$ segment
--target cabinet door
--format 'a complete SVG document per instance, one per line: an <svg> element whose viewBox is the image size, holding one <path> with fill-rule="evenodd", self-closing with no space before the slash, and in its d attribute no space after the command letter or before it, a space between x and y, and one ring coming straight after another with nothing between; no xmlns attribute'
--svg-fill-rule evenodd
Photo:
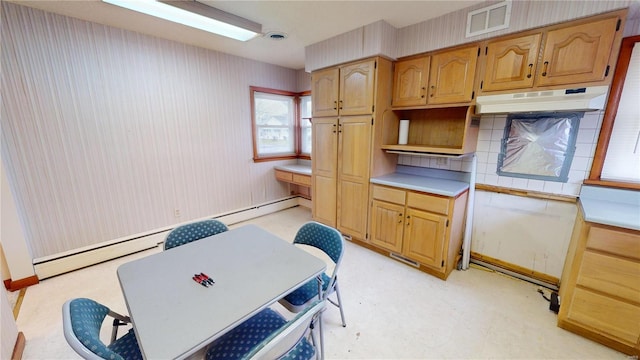
<svg viewBox="0 0 640 360"><path fill-rule="evenodd" d="M405 230L403 240L403 254L407 257L429 266L440 268L444 267L443 260L443 251L445 240L447 218L443 216L419 210L408 208L406 214Z"/></svg>
<svg viewBox="0 0 640 360"><path fill-rule="evenodd" d="M428 104L438 104L468 102L472 100L473 94L474 79L479 48L475 46L441 53L432 56L428 91L429 95Z"/></svg>
<svg viewBox="0 0 640 360"><path fill-rule="evenodd" d="M617 27L618 17L614 17L590 23L584 24L551 31L547 34L542 61L538 70L537 85L541 86L587 82L604 80L605 74Z"/></svg>
<svg viewBox="0 0 640 360"><path fill-rule="evenodd" d="M311 77L312 113L312 117L338 116L338 110L339 76L339 68L333 68L329 69L323 70L313 72Z"/></svg>
<svg viewBox="0 0 640 360"><path fill-rule="evenodd" d="M483 91L490 91L527 88L533 86L534 78L540 42L541 38L541 34L535 34L512 39L490 42L486 48L487 58L487 63L482 87Z"/></svg>
<svg viewBox="0 0 640 360"><path fill-rule="evenodd" d="M375 72L375 60L369 60L352 64L341 67L340 72L340 84L339 109L340 115L361 115L373 113Z"/></svg>
<svg viewBox="0 0 640 360"><path fill-rule="evenodd" d="M367 226L369 185L369 175L371 151L371 137L372 125L370 116L359 116L355 117L341 117L338 129L339 134L338 157L338 229L344 233L361 239L365 238Z"/></svg>
<svg viewBox="0 0 640 360"><path fill-rule="evenodd" d="M373 244L388 250L399 253L402 251L402 239L404 224L404 206L375 200L372 200L370 240Z"/></svg>
<svg viewBox="0 0 640 360"><path fill-rule="evenodd" d="M313 219L332 227L336 227L336 195L337 178L338 118L313 118L312 133L312 146L313 150L312 165L312 195Z"/></svg>
<svg viewBox="0 0 640 360"><path fill-rule="evenodd" d="M399 61L395 64L394 77L394 84L392 106L413 106L426 105L427 100L426 95L426 90L429 73L430 56L415 59Z"/></svg>

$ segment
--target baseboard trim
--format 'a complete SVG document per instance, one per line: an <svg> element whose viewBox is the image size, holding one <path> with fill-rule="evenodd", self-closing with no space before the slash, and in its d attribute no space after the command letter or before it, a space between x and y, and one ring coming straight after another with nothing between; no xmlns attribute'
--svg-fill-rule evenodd
<svg viewBox="0 0 640 360"><path fill-rule="evenodd" d="M558 290L559 282L558 278L513 264L497 259L477 253L471 251L471 261L477 264L491 269L496 271L505 273L511 276L543 286L553 290Z"/></svg>
<svg viewBox="0 0 640 360"><path fill-rule="evenodd" d="M32 285L38 284L39 280L38 275L34 275L29 277L21 279L15 280L10 279L4 280L4 285L7 290L13 292Z"/></svg>
<svg viewBox="0 0 640 360"><path fill-rule="evenodd" d="M24 335L23 332L19 332L14 347L12 355L11 360L21 360L24 350L26 344L26 340Z"/></svg>
<svg viewBox="0 0 640 360"><path fill-rule="evenodd" d="M75 252L66 252L37 259L34 259L34 269L37 277L41 280L124 256L153 248L164 242L167 233L183 223L175 225L120 239L107 241L102 243L76 250ZM199 219L194 219L184 223L214 218L226 224L231 225L275 212L298 206L300 201L298 196L294 196L226 213Z"/></svg>

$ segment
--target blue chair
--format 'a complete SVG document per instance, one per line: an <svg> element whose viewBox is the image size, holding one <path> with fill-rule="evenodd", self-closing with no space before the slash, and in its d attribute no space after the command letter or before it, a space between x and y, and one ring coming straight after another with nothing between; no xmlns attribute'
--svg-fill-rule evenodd
<svg viewBox="0 0 640 360"><path fill-rule="evenodd" d="M307 360L318 358L314 340L308 341L307 335L313 336L310 327L311 323L325 306L325 300L317 300L291 320L287 321L275 311L268 308L255 315L212 343L206 352L206 360L268 359Z"/></svg>
<svg viewBox="0 0 640 360"><path fill-rule="evenodd" d="M321 276L323 281L322 288L323 293L322 298L327 300L332 304L339 308L343 327L346 326L337 279L338 271L344 251L344 239L339 231L334 228L312 221L304 224L299 230L296 235L293 243L312 246L322 250L335 264L331 277L324 272ZM316 280L312 280L303 285L279 301L279 303L292 312L298 312L308 307L311 302L318 298L318 284ZM336 292L337 302L332 301L328 296Z"/></svg>
<svg viewBox="0 0 640 360"><path fill-rule="evenodd" d="M208 219L179 226L173 229L167 236L164 243L164 250L168 250L168 249L189 243L193 241L214 235L228 230L227 226L218 220L212 219Z"/></svg>
<svg viewBox="0 0 640 360"><path fill-rule="evenodd" d="M93 300L85 298L77 298L66 301L63 306L63 330L65 338L69 344L82 358L95 360L102 359L124 360L133 359L143 359L134 331L130 329L127 334L117 339L117 330L119 326L130 323L129 317L121 315L112 311L107 307ZM110 345L105 345L100 338L100 329L107 315L114 318Z"/></svg>

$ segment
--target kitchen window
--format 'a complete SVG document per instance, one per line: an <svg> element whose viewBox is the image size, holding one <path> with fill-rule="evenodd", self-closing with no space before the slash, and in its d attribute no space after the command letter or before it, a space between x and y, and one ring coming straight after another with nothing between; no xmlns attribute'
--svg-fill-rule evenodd
<svg viewBox="0 0 640 360"><path fill-rule="evenodd" d="M297 158L309 159L311 154L311 121L310 117L311 99L309 93L297 93L279 90L256 87L251 87L252 126L254 161L258 162L263 161Z"/></svg>
<svg viewBox="0 0 640 360"><path fill-rule="evenodd" d="M585 184L600 185L628 189L640 190L640 121L640 106L638 102L640 95L640 36L634 36L623 39L618 60L613 78L592 167L590 172L589 179L585 180Z"/></svg>
<svg viewBox="0 0 640 360"><path fill-rule="evenodd" d="M497 175L550 181L568 182L568 174L575 150L575 145L581 113L541 113L539 114L513 114L508 116L500 153L498 159Z"/></svg>

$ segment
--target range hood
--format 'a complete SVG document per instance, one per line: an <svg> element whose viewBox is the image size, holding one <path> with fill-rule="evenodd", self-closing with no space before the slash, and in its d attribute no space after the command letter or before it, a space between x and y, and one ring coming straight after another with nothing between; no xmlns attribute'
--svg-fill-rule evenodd
<svg viewBox="0 0 640 360"><path fill-rule="evenodd" d="M476 112L481 114L498 113L534 112L549 111L584 111L601 110L603 109L607 98L608 86L596 86L589 87L555 90L550 90L494 95L478 96L476 100Z"/></svg>

